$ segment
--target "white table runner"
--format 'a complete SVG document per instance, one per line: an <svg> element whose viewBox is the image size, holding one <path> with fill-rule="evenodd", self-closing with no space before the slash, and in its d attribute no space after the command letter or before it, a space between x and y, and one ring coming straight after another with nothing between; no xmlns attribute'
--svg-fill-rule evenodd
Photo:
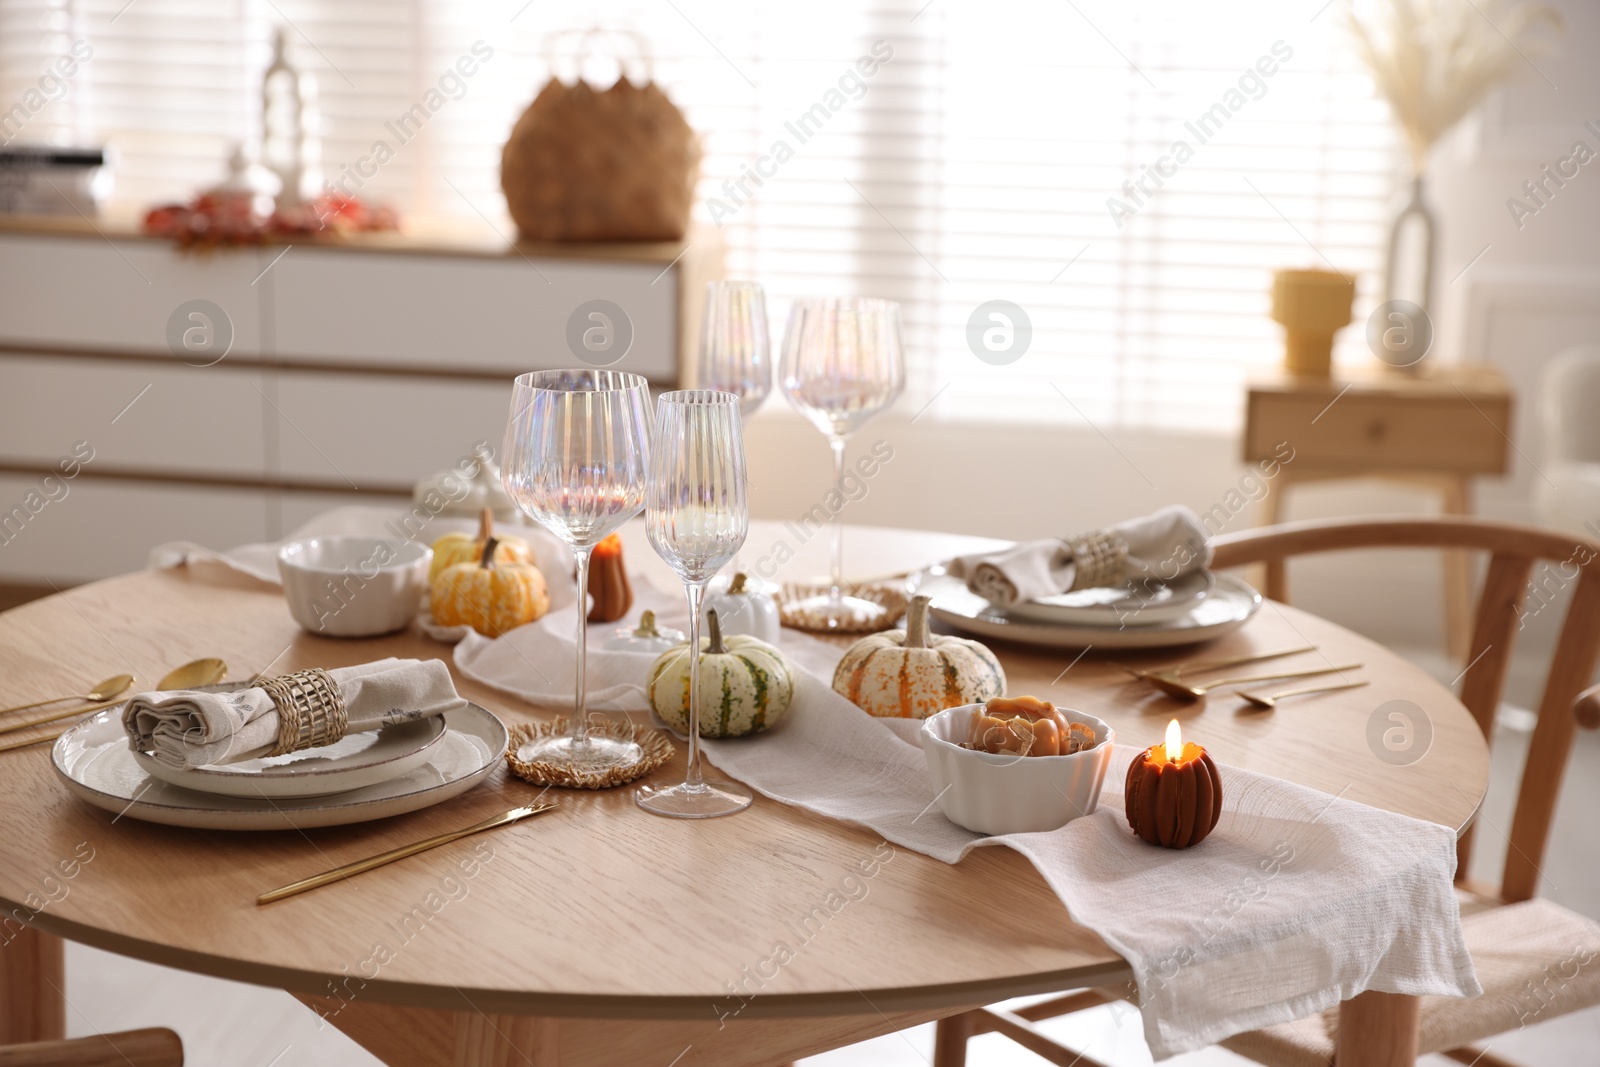
<svg viewBox="0 0 1600 1067"><path fill-rule="evenodd" d="M953 864L975 847L1006 846L1027 855L1078 923L1095 931L1130 963L1136 977L1147 1043L1157 1059L1206 1046L1237 1033L1314 1014L1368 989L1407 994L1477 996L1480 991L1464 941L1453 884L1455 837L1451 830L1244 770L1222 767L1225 812L1204 845L1183 852L1152 848L1132 835L1123 814L1123 777L1135 750L1119 745L1096 813L1053 832L986 837L956 827L938 809L913 721L872 719L831 690L839 647L784 629L781 647L802 667L790 713L773 730L753 738L705 742L707 757L723 772L771 799L870 828L892 843ZM573 610L569 608L493 641L472 634L456 649L455 664L467 675L545 706L570 707L574 667ZM594 629L588 661L590 710L641 711L649 709L643 684L652 655L601 651ZM682 628L688 619L684 604L635 579L636 611L649 606L664 623Z"/></svg>

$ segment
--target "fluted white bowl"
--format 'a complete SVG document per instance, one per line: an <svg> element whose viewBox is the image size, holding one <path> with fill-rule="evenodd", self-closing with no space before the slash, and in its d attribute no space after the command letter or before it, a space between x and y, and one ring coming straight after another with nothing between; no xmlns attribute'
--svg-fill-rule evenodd
<svg viewBox="0 0 1600 1067"><path fill-rule="evenodd" d="M923 721L921 740L938 802L947 819L970 830L990 835L1053 830L1095 811L1111 757L1114 732L1108 724L1092 715L1062 709L1070 720L1093 726L1097 743L1093 748L1069 755L1020 757L963 749L959 743L967 738L972 716L984 709L983 703L946 709Z"/></svg>

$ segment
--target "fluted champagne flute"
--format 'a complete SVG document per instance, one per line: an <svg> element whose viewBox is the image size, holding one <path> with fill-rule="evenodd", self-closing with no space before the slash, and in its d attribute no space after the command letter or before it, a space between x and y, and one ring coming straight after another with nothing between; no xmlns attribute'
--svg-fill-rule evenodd
<svg viewBox="0 0 1600 1067"><path fill-rule="evenodd" d="M798 602L794 610L814 617L825 629L863 629L885 614L884 607L862 598L844 595L842 503L846 498L844 483L846 441L852 433L893 404L904 388L905 370L898 303L877 299L796 299L787 324L780 366L780 386L792 405L828 438L834 461L835 487L840 507L834 511L830 587L827 593Z"/></svg>
<svg viewBox="0 0 1600 1067"><path fill-rule="evenodd" d="M586 712L586 651L588 570L592 548L643 508L652 449L648 382L640 375L591 368L532 372L516 377L503 450L502 483L517 507L571 548L577 563L576 673L572 725L567 736L539 738L520 747L517 755L524 760L551 762L585 772L637 764L643 752L635 742L592 735Z"/></svg>
<svg viewBox="0 0 1600 1067"><path fill-rule="evenodd" d="M749 529L740 399L732 393L710 390L689 390L666 393L659 398L646 510L646 530L653 548L683 580L688 602L690 624L689 643L683 655L695 655L690 677L687 774L684 782L666 787L645 786L636 791L636 803L655 814L681 818L707 818L739 812L751 804L751 791L737 783L704 779L700 751L699 718L701 707L701 606L708 581L743 545Z"/></svg>

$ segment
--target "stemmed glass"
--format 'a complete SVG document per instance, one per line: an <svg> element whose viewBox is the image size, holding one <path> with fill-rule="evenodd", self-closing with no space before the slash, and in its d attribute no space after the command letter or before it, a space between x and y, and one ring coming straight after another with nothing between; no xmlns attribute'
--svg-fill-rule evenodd
<svg viewBox="0 0 1600 1067"><path fill-rule="evenodd" d="M699 388L733 393L739 398L741 419L747 421L769 396L773 385L770 336L764 292L761 284L742 280L715 280L707 283L697 382ZM759 588L768 584L753 576L748 579L750 585ZM743 571L739 554L735 554L732 571Z"/></svg>
<svg viewBox="0 0 1600 1067"><path fill-rule="evenodd" d="M781 388L793 406L827 436L834 458L835 488L840 502L846 499L844 483L846 442L849 435L894 403L903 389L905 375L898 304L880 299L797 299L791 310L782 351L780 371ZM794 610L811 616L828 629L858 629L886 614L879 604L843 594L842 504L833 514L831 578L829 593L797 602Z"/></svg>
<svg viewBox="0 0 1600 1067"><path fill-rule="evenodd" d="M704 389L731 392L739 398L741 418L747 419L761 406L771 391L773 378L770 353L770 337L763 288L756 282L718 279L707 283L697 385Z"/></svg>
<svg viewBox="0 0 1600 1067"><path fill-rule="evenodd" d="M704 818L737 813L751 804L751 793L738 783L705 780L702 774L699 731L700 689L701 605L708 580L740 549L749 531L744 448L738 396L712 389L670 392L660 396L646 508L647 534L654 549L682 578L688 601L690 625L688 649L696 656L690 676L687 777L684 782L668 787L643 786L635 794L638 805L656 814L684 818Z"/></svg>
<svg viewBox="0 0 1600 1067"><path fill-rule="evenodd" d="M648 383L642 376L609 370L573 369L526 373L516 377L503 449L502 482L507 493L524 513L571 547L576 560L577 608L575 694L572 727L568 736L536 739L518 749L519 758L567 765L581 772L635 764L643 757L641 747L633 742L591 735L586 713L586 667L587 593L590 556L594 545L644 508L651 453Z"/></svg>

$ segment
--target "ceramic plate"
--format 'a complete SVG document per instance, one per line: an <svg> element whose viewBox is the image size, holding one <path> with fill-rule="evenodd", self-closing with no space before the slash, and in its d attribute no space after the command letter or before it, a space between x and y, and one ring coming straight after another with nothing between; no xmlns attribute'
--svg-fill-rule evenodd
<svg viewBox="0 0 1600 1067"><path fill-rule="evenodd" d="M1118 586L1086 589L1023 602L1004 609L1008 617L1022 621L1103 627L1118 629L1171 622L1189 615L1214 588L1215 576L1208 570L1199 570L1169 582L1131 582Z"/></svg>
<svg viewBox="0 0 1600 1067"><path fill-rule="evenodd" d="M195 768L175 768L143 752L132 752L133 758L146 773L165 782L206 793L255 799L323 796L362 788L401 776L426 763L446 732L442 717L436 716L383 726L379 730L351 733L334 744L277 756ZM245 688L246 682L200 687L203 691L224 692Z"/></svg>
<svg viewBox="0 0 1600 1067"><path fill-rule="evenodd" d="M964 582L935 570L912 576L912 592L931 596L930 613L946 625L975 635L1049 647L1127 649L1167 647L1209 640L1238 628L1259 609L1262 596L1241 579L1229 574L1217 574L1211 592L1182 616L1163 623L1115 628L1047 623L1017 618L968 591Z"/></svg>
<svg viewBox="0 0 1600 1067"><path fill-rule="evenodd" d="M301 829L363 822L418 810L457 796L485 780L500 763L507 744L507 731L498 718L482 707L471 703L442 717L445 730L420 766L386 781L331 796L272 799L232 797L193 791L151 777L135 760L122 725L120 706L102 710L71 728L56 741L52 754L53 767L68 790L88 803L116 814L168 825L207 829L246 830Z"/></svg>

